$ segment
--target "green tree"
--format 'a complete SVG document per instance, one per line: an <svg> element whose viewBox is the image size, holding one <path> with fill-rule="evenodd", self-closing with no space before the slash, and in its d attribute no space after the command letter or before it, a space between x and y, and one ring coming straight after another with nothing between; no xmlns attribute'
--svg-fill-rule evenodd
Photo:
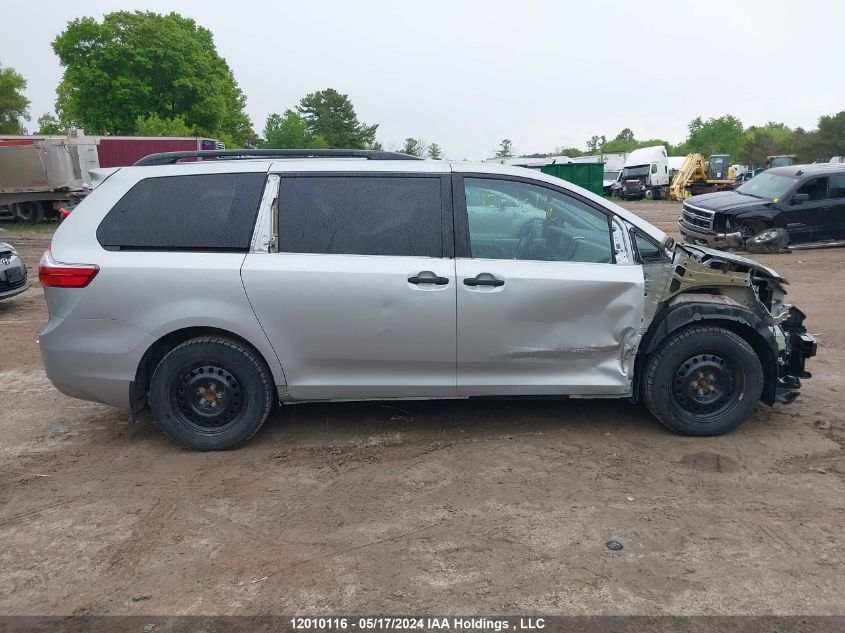
<svg viewBox="0 0 845 633"><path fill-rule="evenodd" d="M58 135L67 133L67 128L63 126L56 116L50 113L46 113L37 118L37 128L34 134L43 135Z"/></svg>
<svg viewBox="0 0 845 633"><path fill-rule="evenodd" d="M413 156L423 156L427 147L419 140L410 137L405 139L404 145L400 150L400 152Z"/></svg>
<svg viewBox="0 0 845 633"><path fill-rule="evenodd" d="M636 149L645 147L662 146L666 146L667 152L670 156L675 148L672 145L661 139L656 139L638 140L633 138L626 140L621 140L617 138L606 142L601 148L602 153L609 153L630 152Z"/></svg>
<svg viewBox="0 0 845 633"><path fill-rule="evenodd" d="M267 148L308 148L310 144L306 123L300 115L291 109L287 109L283 114L271 113L266 120L263 132L263 140L261 146Z"/></svg>
<svg viewBox="0 0 845 633"><path fill-rule="evenodd" d="M329 147L336 148L365 149L373 145L378 124L367 125L359 121L353 105L347 95L339 93L331 87L324 90L309 94L302 98L296 109L306 123L308 132L312 138L322 137Z"/></svg>
<svg viewBox="0 0 845 633"><path fill-rule="evenodd" d="M615 138L614 140L624 142L633 142L635 138L633 131L629 128L624 128Z"/></svg>
<svg viewBox="0 0 845 633"><path fill-rule="evenodd" d="M188 136L197 136L196 132L194 128L186 123L185 119L181 114L170 118L163 118L156 114L151 114L146 116L139 115L136 120L134 135L141 136L173 136L177 137Z"/></svg>
<svg viewBox="0 0 845 633"><path fill-rule="evenodd" d="M737 158L743 153L744 140L743 125L739 119L731 115L724 116L703 121L701 117L697 117L688 124L689 134L686 144L691 152L697 152L707 157L713 154L727 154Z"/></svg>
<svg viewBox="0 0 845 633"><path fill-rule="evenodd" d="M136 134L139 120L168 121L175 122L178 116L197 134L222 139L229 145L239 146L253 134L250 120L244 112L245 98L225 60L218 54L210 31L175 13L164 15L148 12L121 11L107 14L101 23L89 16L75 20L53 41L53 48L64 68L64 74L57 90L56 108L61 122L82 126L89 133Z"/></svg>
<svg viewBox="0 0 845 633"><path fill-rule="evenodd" d="M597 151L606 152L627 152L637 148L637 142L631 129L626 127L616 135L617 136L608 142L604 136L598 137L595 136L588 141L587 145L589 154ZM594 145L596 149L591 149Z"/></svg>
<svg viewBox="0 0 845 633"><path fill-rule="evenodd" d="M794 152L794 132L783 123L770 122L761 127L752 126L745 130L743 148L737 159L739 162L755 166L764 166L768 156L790 154Z"/></svg>
<svg viewBox="0 0 845 633"><path fill-rule="evenodd" d="M436 143L431 143L428 147L428 158L435 160L441 160L443 157L442 148Z"/></svg>
<svg viewBox="0 0 845 633"><path fill-rule="evenodd" d="M12 68L4 68L0 65L0 134L21 134L25 131L21 120L30 121L29 109L30 101L21 93L27 86L26 80Z"/></svg>
<svg viewBox="0 0 845 633"><path fill-rule="evenodd" d="M594 153L603 151L603 148L607 141L606 137L603 135L593 135L587 142L587 153Z"/></svg>
<svg viewBox="0 0 845 633"><path fill-rule="evenodd" d="M585 155L585 152L577 148L556 147L552 154L545 154L544 156L556 155L557 156L567 156L573 158Z"/></svg>
<svg viewBox="0 0 845 633"><path fill-rule="evenodd" d="M839 113L820 117L817 129L813 131L807 132L800 128L795 131L794 142L799 162L806 163L817 161L827 161L834 156L845 156L845 111L840 111Z"/></svg>
<svg viewBox="0 0 845 633"><path fill-rule="evenodd" d="M511 139L503 139L500 143L500 147L496 150L495 157L500 158L508 158L513 157L513 147Z"/></svg>

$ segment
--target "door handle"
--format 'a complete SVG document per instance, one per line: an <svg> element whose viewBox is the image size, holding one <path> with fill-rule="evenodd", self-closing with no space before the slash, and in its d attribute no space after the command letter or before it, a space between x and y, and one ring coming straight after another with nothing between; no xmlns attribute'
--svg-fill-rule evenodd
<svg viewBox="0 0 845 633"><path fill-rule="evenodd" d="M418 276L412 276L408 278L408 282L412 284L432 284L440 286L441 285L448 285L449 279L445 277L438 276L432 277L423 277L416 275Z"/></svg>
<svg viewBox="0 0 845 633"><path fill-rule="evenodd" d="M504 280L497 279L493 278L490 279L475 277L473 278L465 278L463 282L464 285L473 287L480 286L486 286L499 287L505 284Z"/></svg>

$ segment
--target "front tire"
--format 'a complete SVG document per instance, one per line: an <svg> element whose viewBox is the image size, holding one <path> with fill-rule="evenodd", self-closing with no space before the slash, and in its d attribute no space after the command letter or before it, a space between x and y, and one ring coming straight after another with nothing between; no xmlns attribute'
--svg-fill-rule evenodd
<svg viewBox="0 0 845 633"><path fill-rule="evenodd" d="M693 326L669 336L646 362L643 384L644 400L651 413L663 424L679 434L691 436L717 436L731 431L750 417L762 393L763 375L761 363L753 348L739 336L723 328L708 326Z"/></svg>
<svg viewBox="0 0 845 633"><path fill-rule="evenodd" d="M154 416L168 437L187 449L203 451L231 449L245 443L260 429L269 414L272 404L272 380L270 372L263 360L251 349L240 343L222 338L201 337L189 340L172 349L158 365L152 377L149 394L149 402Z"/></svg>
<svg viewBox="0 0 845 633"><path fill-rule="evenodd" d="M744 246L746 251L753 254L782 253L788 252L789 234L784 228L765 228L746 240Z"/></svg>

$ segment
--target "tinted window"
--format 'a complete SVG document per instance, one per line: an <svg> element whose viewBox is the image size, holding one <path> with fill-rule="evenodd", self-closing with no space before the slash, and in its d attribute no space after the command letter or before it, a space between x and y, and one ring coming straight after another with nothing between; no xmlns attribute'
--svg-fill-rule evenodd
<svg viewBox="0 0 845 633"><path fill-rule="evenodd" d="M845 174L837 174L829 177L829 198L833 199L840 198L845 198Z"/></svg>
<svg viewBox="0 0 845 633"><path fill-rule="evenodd" d="M796 193L809 195L809 201L815 201L824 200L827 196L827 185L828 181L827 177L819 177L817 178L813 178L807 181L799 187Z"/></svg>
<svg viewBox="0 0 845 633"><path fill-rule="evenodd" d="M282 177L279 200L279 251L302 253L441 257L442 251L441 190L440 179L435 177L378 177L356 176Z"/></svg>
<svg viewBox="0 0 845 633"><path fill-rule="evenodd" d="M112 249L193 250L248 250L266 178L265 173L241 173L237 174L210 174L160 177L142 180L129 190L104 218L97 231L97 238L103 247Z"/></svg>
<svg viewBox="0 0 845 633"><path fill-rule="evenodd" d="M527 183L492 179L465 178L465 187L471 254L473 258L545 261L563 261L605 263L612 263L612 254L608 216L576 199L553 190Z"/></svg>

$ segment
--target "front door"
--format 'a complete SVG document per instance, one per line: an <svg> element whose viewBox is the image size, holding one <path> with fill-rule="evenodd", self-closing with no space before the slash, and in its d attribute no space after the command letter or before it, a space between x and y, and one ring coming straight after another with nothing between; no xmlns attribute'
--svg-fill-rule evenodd
<svg viewBox="0 0 845 633"><path fill-rule="evenodd" d="M821 237L819 231L819 227L824 207L830 205L827 199L828 177L817 177L806 180L793 194L805 194L810 198L806 201L794 203L793 197L783 203L783 211L780 215L781 226L788 231L790 243L805 243L818 241Z"/></svg>
<svg viewBox="0 0 845 633"><path fill-rule="evenodd" d="M455 396L456 297L454 260L451 256L451 193L448 175L351 173L342 175L318 174L282 176L278 200L278 252L250 253L242 266L242 277L247 295L283 366L291 399L330 399L444 397Z"/></svg>
<svg viewBox="0 0 845 633"><path fill-rule="evenodd" d="M626 347L636 336L643 317L644 283L642 266L615 264L608 215L599 207L559 189L518 178L467 175L455 177L458 395L623 394L629 389L630 359Z"/></svg>

